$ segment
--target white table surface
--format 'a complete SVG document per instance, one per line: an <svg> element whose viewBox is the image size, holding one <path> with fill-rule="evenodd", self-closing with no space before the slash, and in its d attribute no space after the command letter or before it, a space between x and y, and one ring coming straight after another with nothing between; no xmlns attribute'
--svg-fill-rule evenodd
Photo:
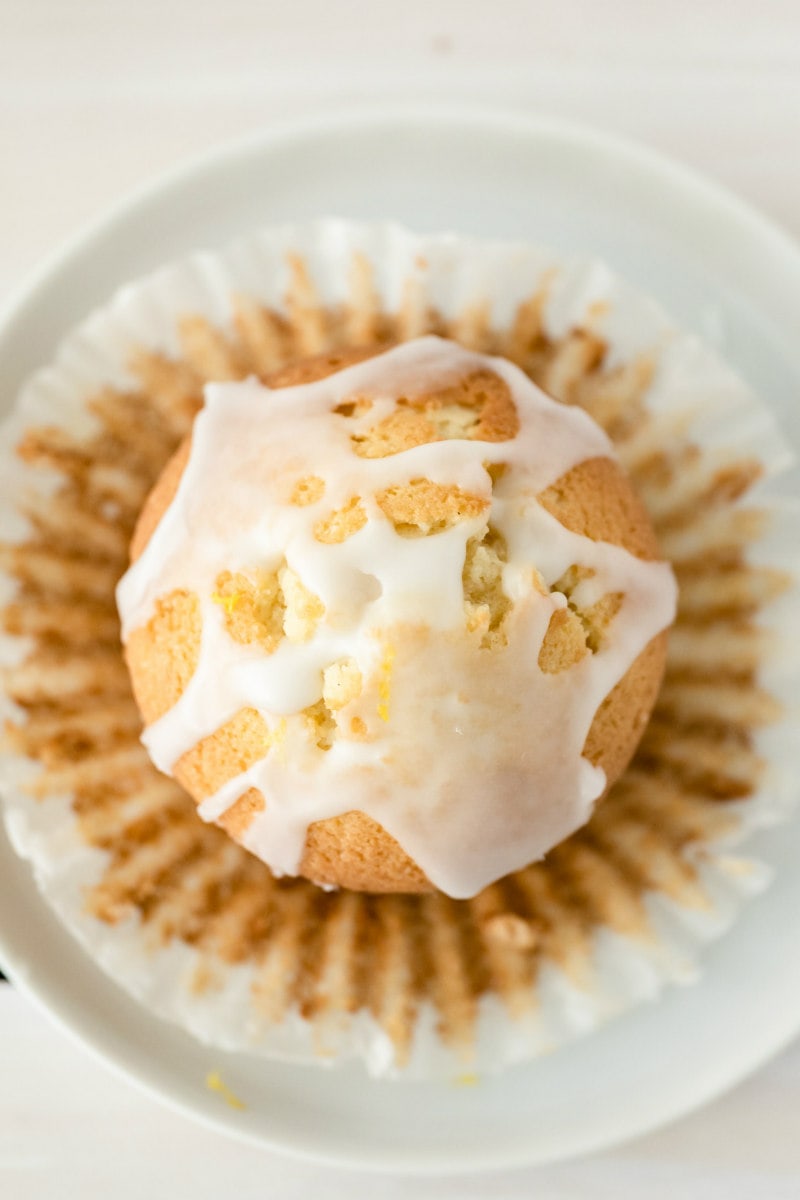
<svg viewBox="0 0 800 1200"><path fill-rule="evenodd" d="M0 0L0 306L36 263L65 237L139 183L193 153L284 118L383 97L470 99L579 119L647 141L730 185L800 237L800 4L795 0L675 0L659 5L633 0L345 0L104 0ZM323 1170L230 1142L166 1111L94 1063L9 987L0 987L0 1195L18 1200L67 1197L218 1197L331 1197L432 1200L489 1196L576 1200L674 1200L776 1200L800 1196L800 1046L796 1045L729 1096L668 1129L611 1152L572 1164L467 1179L412 1182Z"/></svg>

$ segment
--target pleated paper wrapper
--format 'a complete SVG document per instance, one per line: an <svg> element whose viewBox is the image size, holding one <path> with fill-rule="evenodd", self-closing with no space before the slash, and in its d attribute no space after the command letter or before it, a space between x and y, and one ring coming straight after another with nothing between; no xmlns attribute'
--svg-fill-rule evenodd
<svg viewBox="0 0 800 1200"><path fill-rule="evenodd" d="M798 571L791 457L766 407L701 342L676 330L659 308L594 261L571 260L525 245L414 235L398 227L324 220L260 231L217 253L200 253L125 288L63 341L53 364L30 378L0 434L3 705L8 724L2 759L3 809L10 836L57 915L95 961L146 1007L210 1044L269 1056L330 1064L355 1056L376 1076L465 1078L548 1052L698 974L706 942L724 933L745 901L769 882L769 866L748 857L747 840L754 830L790 818L794 796L791 744L800 693ZM468 900L323 891L302 880L274 880L266 867L198 816L193 801L148 762L121 652L114 595L139 507L201 403L204 382L267 374L291 360L338 347L405 340L431 331L514 361L555 399L584 406L607 431L645 502L680 585L680 604L662 693L635 760L587 825L547 857Z"/></svg>

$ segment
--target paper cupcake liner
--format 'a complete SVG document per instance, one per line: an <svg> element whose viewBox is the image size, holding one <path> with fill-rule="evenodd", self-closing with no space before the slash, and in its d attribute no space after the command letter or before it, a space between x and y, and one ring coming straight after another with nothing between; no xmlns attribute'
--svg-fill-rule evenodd
<svg viewBox="0 0 800 1200"><path fill-rule="evenodd" d="M768 411L711 353L600 264L567 260L527 246L413 235L393 225L364 226L329 220L262 231L217 254L199 254L126 288L64 341L54 364L31 379L0 433L0 514L5 542L0 580L8 737L2 761L5 818L14 844L64 923L108 973L145 1004L211 1044L327 1064L354 1055L378 1075L451 1077L491 1070L553 1049L659 992L666 983L695 978L702 945L727 929L746 898L766 885L770 867L741 856L738 847L754 829L788 817L796 794L790 755L800 678L794 631L800 618L795 508L771 484L792 462ZM682 589L662 695L634 763L583 829L538 863L462 902L444 897L325 893L304 881L281 881L218 830L202 823L190 798L149 764L120 651L113 595L139 505L198 408L204 381L270 372L291 359L340 346L407 338L434 331L514 360L558 400L582 404L607 429L646 503Z"/></svg>

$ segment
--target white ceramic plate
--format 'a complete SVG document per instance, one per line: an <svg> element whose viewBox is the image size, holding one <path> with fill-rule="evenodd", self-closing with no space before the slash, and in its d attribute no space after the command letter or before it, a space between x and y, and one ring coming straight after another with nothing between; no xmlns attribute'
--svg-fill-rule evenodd
<svg viewBox="0 0 800 1200"><path fill-rule="evenodd" d="M658 298L681 324L713 343L774 407L796 446L800 437L800 250L779 231L725 192L649 152L586 130L507 114L407 108L329 117L280 129L212 154L163 178L99 221L41 269L0 320L0 375L6 404L29 372L50 360L57 341L121 284L191 250L222 245L249 228L286 219L330 213L357 218L394 218L423 232L445 229L494 236L512 236L606 259L615 270ZM761 837L753 850L777 870L772 889L751 904L730 934L707 951L704 979L547 1058L471 1087L368 1081L359 1068L320 1071L210 1050L143 1010L87 959L37 894L28 865L16 859L0 826L0 959L16 981L75 1037L121 1073L184 1113L251 1141L325 1161L395 1170L458 1171L549 1161L605 1147L674 1119L730 1087L784 1045L800 1027L800 823ZM213 1068L248 1105L243 1113L228 1107L203 1082Z"/></svg>

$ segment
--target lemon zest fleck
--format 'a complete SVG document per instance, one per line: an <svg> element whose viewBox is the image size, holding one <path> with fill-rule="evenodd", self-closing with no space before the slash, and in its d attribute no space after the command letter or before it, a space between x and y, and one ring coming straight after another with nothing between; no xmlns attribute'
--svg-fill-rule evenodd
<svg viewBox="0 0 800 1200"><path fill-rule="evenodd" d="M218 1072L212 1071L207 1074L206 1079L206 1087L210 1090L219 1093L227 1104L234 1109L244 1111L247 1106L225 1083Z"/></svg>
<svg viewBox="0 0 800 1200"><path fill-rule="evenodd" d="M224 608L226 614L230 615L237 605L242 597L242 593L237 591L228 595L224 595L218 592L212 593L211 598L212 602L219 605Z"/></svg>
<svg viewBox="0 0 800 1200"><path fill-rule="evenodd" d="M378 717L387 723L389 719L389 702L391 694L391 679L396 650L391 644L386 644L384 655L380 667L379 695L380 699L377 709Z"/></svg>
<svg viewBox="0 0 800 1200"><path fill-rule="evenodd" d="M473 1087L478 1085L479 1081L479 1076L474 1073L466 1073L457 1077L454 1082L457 1087Z"/></svg>

